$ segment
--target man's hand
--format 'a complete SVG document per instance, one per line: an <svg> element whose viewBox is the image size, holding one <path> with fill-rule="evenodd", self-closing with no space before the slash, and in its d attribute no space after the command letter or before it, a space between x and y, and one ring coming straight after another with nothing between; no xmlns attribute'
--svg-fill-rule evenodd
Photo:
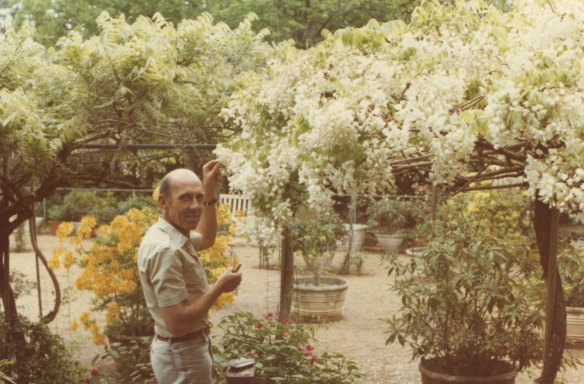
<svg viewBox="0 0 584 384"><path fill-rule="evenodd" d="M222 174L221 170L226 167L218 160L213 160L203 165L203 191L205 194L205 198L207 201L212 200L214 196L219 184L221 180Z"/></svg>
<svg viewBox="0 0 584 384"><path fill-rule="evenodd" d="M232 268L230 267L220 275L218 279L215 284L220 292L225 293L230 292L236 289L240 284L242 280L242 272L234 272Z"/></svg>

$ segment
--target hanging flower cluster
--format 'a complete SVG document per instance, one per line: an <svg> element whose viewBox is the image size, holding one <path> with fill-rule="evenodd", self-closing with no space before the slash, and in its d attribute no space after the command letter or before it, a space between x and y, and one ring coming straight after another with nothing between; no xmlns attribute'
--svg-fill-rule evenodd
<svg viewBox="0 0 584 384"><path fill-rule="evenodd" d="M82 313L79 317L79 321L93 336L93 343L100 345L105 344L105 336L119 333L127 335L147 335L153 331L153 323L144 299L137 268L138 249L143 236L148 228L158 219L158 212L153 208L130 209L125 215L118 216L108 225L103 225L97 228L97 237L87 249L82 241L91 237L95 230L96 222L94 217L84 217L74 236L68 237L73 231L74 227L72 223L62 223L57 233L61 246L54 251L49 263L50 268L58 268L62 264L68 271L74 264L82 268L75 281L75 287L80 290L90 291L94 295L91 301L93 312L105 313L105 329L101 329L96 318L89 312ZM226 249L232 242L232 234L235 229L228 206L222 205L217 208L218 224L223 231L218 234L214 246L200 253L201 260L206 269L209 282L214 282L221 273L231 265L232 260ZM213 308L217 309L233 301L233 294L223 294L216 302ZM67 237L70 244L74 247L74 251L67 249L64 242ZM78 326L77 320L72 320L71 329L75 330Z"/></svg>
<svg viewBox="0 0 584 384"><path fill-rule="evenodd" d="M375 194L392 192L395 174L416 168L427 173L435 185L461 186L474 177L486 179L489 174L517 177L528 184L531 195L565 212L584 212L584 85L582 37L584 33L584 2L573 0L545 1L517 1L514 11L504 13L482 1L460 2L453 6L442 5L437 1L425 1L414 13L410 24L394 21L381 24L373 21L363 28L348 28L328 35L324 42L306 51L284 46L278 47L265 75L255 74L247 87L234 95L223 114L242 128L242 134L215 151L231 172L230 185L250 197L256 214L268 218L272 225L289 222L298 203L308 203L313 209L330 210L334 193L370 197Z"/></svg>

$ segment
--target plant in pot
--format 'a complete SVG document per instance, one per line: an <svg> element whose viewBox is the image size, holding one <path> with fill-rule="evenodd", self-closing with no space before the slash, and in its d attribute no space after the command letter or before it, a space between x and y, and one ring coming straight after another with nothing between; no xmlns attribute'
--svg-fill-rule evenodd
<svg viewBox="0 0 584 384"><path fill-rule="evenodd" d="M331 218L305 218L296 220L290 223L290 231L292 239L292 246L295 251L299 251L308 269L312 272L313 276L296 278L294 284L295 303L301 320L319 322L337 320L341 318L345 295L348 285L347 280L322 275L330 266L335 253L337 241L343 230L339 222Z"/></svg>
<svg viewBox="0 0 584 384"><path fill-rule="evenodd" d="M76 230L78 228L82 217L86 215L93 210L97 203L98 199L95 193L90 191L83 191L73 190L64 196L62 203L51 205L48 210L47 214L50 221L51 229L51 233L55 235L58 227L61 222L73 222Z"/></svg>
<svg viewBox="0 0 584 384"><path fill-rule="evenodd" d="M395 254L389 256L390 272L396 275L390 287L401 297L402 305L398 314L386 320L389 327L388 343L398 342L413 347L413 358L421 358L420 369L423 384L465 383L513 384L518 371L542 361L543 285L538 278L541 273L534 258L531 245L524 236L510 232L504 237L494 237L489 229L489 222L478 215L469 215L462 207L446 206L431 227L430 239L423 252L403 261Z"/></svg>
<svg viewBox="0 0 584 384"><path fill-rule="evenodd" d="M373 229L378 242L381 247L387 251L397 251L403 242L404 234L403 230L408 222L409 201L403 199L384 199L373 202L367 209L368 226Z"/></svg>
<svg viewBox="0 0 584 384"><path fill-rule="evenodd" d="M572 241L563 249L558 253L558 267L564 286L566 301L567 323L567 334L566 341L568 347L584 347L584 242L580 241Z"/></svg>

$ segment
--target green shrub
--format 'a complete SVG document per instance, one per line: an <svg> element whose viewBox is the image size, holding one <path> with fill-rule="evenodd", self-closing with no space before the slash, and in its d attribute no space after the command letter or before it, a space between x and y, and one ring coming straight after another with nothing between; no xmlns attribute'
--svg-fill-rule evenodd
<svg viewBox="0 0 584 384"><path fill-rule="evenodd" d="M518 370L541 363L543 355L542 347L543 299L544 286L539 277L541 273L537 261L537 255L529 238L511 230L505 235L493 236L492 216L485 210L467 211L464 200L453 200L442 206L437 220L428 226L429 240L422 252L404 260L395 255L390 256L390 274L395 274L395 279L389 286L401 299L402 305L398 313L386 320L389 325L388 343L398 342L412 347L413 358L436 358L441 364L440 369L449 374L468 376L492 372L498 360L507 360ZM502 220L500 229L506 224Z"/></svg>
<svg viewBox="0 0 584 384"><path fill-rule="evenodd" d="M78 362L74 361L62 338L50 331L46 324L31 322L23 317L19 317L19 329L24 335L27 341L26 348L27 360L23 362L26 371L31 379L30 384L59 384L80 382L86 375L86 369L80 366ZM0 360L14 360L16 353L16 345L10 340L8 325L2 315L0 319ZM1 366L5 376L16 378L16 364L11 364Z"/></svg>
<svg viewBox="0 0 584 384"><path fill-rule="evenodd" d="M223 374L226 370L229 360L244 357L256 359L254 384L264 384L280 382L290 384L310 384L314 383L333 384L340 384L361 377L355 362L346 358L341 353L329 353L325 352L319 355L312 345L316 341L313 327L304 327L294 324L288 319L280 320L271 314L266 315L263 320L246 311L224 317L218 326L226 332L214 348L215 368L216 372L215 383L223 383Z"/></svg>
<svg viewBox="0 0 584 384"><path fill-rule="evenodd" d="M117 204L117 208L120 213L124 213L128 211L133 208L140 209L147 207L152 207L156 208L158 206L155 200L149 195L132 195L126 199L118 202Z"/></svg>
<svg viewBox="0 0 584 384"><path fill-rule="evenodd" d="M73 190L64 196L62 204L54 204L50 206L47 213L50 220L59 221L64 221L79 222L81 218L94 210L98 202L97 196L94 192Z"/></svg>
<svg viewBox="0 0 584 384"><path fill-rule="evenodd" d="M558 269L563 282L567 306L576 307L584 307L584 243L578 242L574 242L569 244L559 251L558 258Z"/></svg>
<svg viewBox="0 0 584 384"><path fill-rule="evenodd" d="M0 360L0 383L15 383L15 381L9 376L5 373L4 374L4 370L14 362L10 360Z"/></svg>
<svg viewBox="0 0 584 384"><path fill-rule="evenodd" d="M155 377L151 366L149 350L153 338L149 336L145 336L129 340L123 340L112 342L109 349L104 353L94 357L93 364L99 359L111 358L117 363L119 379L124 383L155 383ZM111 374L92 370L92 382L98 383L107 382Z"/></svg>

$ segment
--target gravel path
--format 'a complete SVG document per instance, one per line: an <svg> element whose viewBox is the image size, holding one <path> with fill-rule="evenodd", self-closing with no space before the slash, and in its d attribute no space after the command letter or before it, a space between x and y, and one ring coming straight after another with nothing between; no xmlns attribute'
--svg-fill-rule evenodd
<svg viewBox="0 0 584 384"><path fill-rule="evenodd" d="M385 346L385 325L382 319L389 317L399 308L399 301L388 289L388 278L379 253L359 252L364 261L360 274L354 273L346 278L349 282L343 319L320 328L317 333L316 349L321 353L325 351L339 352L355 360L366 375L360 382L370 384L417 384L421 382L416 362L412 362L410 349L396 344ZM225 314L241 311L248 311L260 316L270 312L276 313L279 296L279 271L259 269L259 253L257 248L239 241L233 248L242 263L243 281L235 301L231 306L211 313L211 322L218 323ZM49 326L72 344L74 356L84 364L89 364L95 355L103 351L103 347L93 345L88 334L84 331L70 332L69 322L83 311L88 309L91 295L87 293L77 293L71 304L63 304L56 320ZM12 253L11 262L12 268L24 273L32 280L36 280L34 252ZM35 289L31 294L20 298L17 303L20 311L35 320L39 315L37 294ZM53 288L46 273L41 273L43 312L47 313L51 309L54 298ZM561 384L584 384L584 366L560 374ZM39 245L48 259L58 244L56 237L42 234L39 238ZM62 268L56 272L62 287L73 284L77 271L73 269L68 276ZM517 384L532 384L537 372L523 372L517 380ZM566 350L580 358L584 361L584 350ZM338 254L332 264L338 265L342 260L342 254Z"/></svg>

